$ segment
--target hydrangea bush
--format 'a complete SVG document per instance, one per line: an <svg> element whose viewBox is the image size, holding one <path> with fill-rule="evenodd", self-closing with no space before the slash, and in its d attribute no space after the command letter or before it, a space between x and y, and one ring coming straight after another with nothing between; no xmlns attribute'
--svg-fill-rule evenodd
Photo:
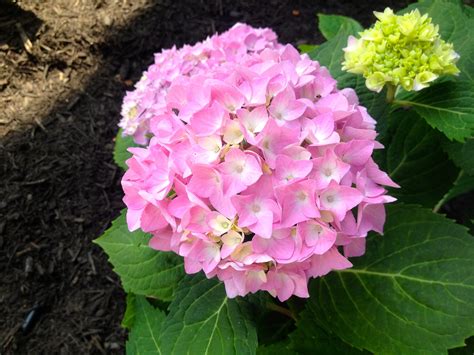
<svg viewBox="0 0 474 355"><path fill-rule="evenodd" d="M383 204L393 200L380 185L396 186L371 158L374 148L382 148L375 140L375 121L360 104L353 89L338 90L327 69L289 45L274 47L273 43L262 42L261 50L249 50L245 44L248 37L262 32L239 24L214 40L227 48L238 42L241 33L246 33L238 63L223 61L201 73L191 74L187 71L176 77L167 90L156 92L153 85L147 86L134 107L140 107L151 138L146 148L132 148L133 157L126 162L129 167L122 180L127 208L127 220L130 231L139 229L154 234L149 246L162 251L172 251L184 257L185 272L193 273L203 270L208 277L216 276L224 282L229 298L265 289L283 301L293 294L308 298L307 281L310 277L321 276L333 269L343 269L351 266L350 262L338 252L337 246L343 246L345 256L359 256L364 254L366 233L372 229L382 233L385 216ZM189 48L201 57L205 43ZM148 97L156 97L147 101L152 112L142 108ZM130 116L126 114L123 121L130 125ZM130 106L129 94L125 106ZM138 91L143 92L140 81Z"/></svg>
<svg viewBox="0 0 474 355"><path fill-rule="evenodd" d="M474 167L472 157L474 143L473 44L460 30L473 24L472 8L448 1L422 1L396 15L389 9L375 14L379 21L366 31L354 20L340 16L319 15L319 26L328 41L302 54L290 45L280 44L274 31L241 24L196 44L161 51L132 91L125 95L115 153L116 162L126 170L122 180L126 209L98 242L107 252L128 294L124 326L130 329L127 352L175 354L304 353L441 353L464 345L464 340L474 334L474 283L473 274L474 240L465 229L437 212L452 198L474 189Z"/></svg>

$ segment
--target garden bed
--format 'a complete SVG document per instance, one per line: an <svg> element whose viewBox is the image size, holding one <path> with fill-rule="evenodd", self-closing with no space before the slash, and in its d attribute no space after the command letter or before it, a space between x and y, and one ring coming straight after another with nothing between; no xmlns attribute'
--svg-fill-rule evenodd
<svg viewBox="0 0 474 355"><path fill-rule="evenodd" d="M2 163L0 193L0 310L3 321L0 325L0 353L123 353L125 334L120 325L124 309L124 293L103 252L90 242L106 229L122 208L120 181L122 172L112 161L112 149L123 96L153 59L152 54L163 48L195 42L217 31L223 31L238 21L273 28L278 34L281 41L296 44L322 42L317 30L316 13L332 13L352 16L366 26L373 21L372 10L382 10L386 5L396 9L406 6L407 1L383 1L376 4L346 1L321 3L316 1L248 1L236 3L225 1L196 2L192 1L164 1L148 3L144 1L80 1L71 9L69 1L51 1L38 5L33 1L21 1L18 7L1 2L0 25L0 61L0 103L3 113L0 122L0 159ZM24 323L28 315L33 315L29 324ZM25 39L25 35L30 38L31 47Z"/></svg>

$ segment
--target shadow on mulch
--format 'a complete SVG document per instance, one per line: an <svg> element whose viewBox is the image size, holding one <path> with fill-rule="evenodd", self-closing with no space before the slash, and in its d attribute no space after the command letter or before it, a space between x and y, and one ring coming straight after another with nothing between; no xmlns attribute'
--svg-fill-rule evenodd
<svg viewBox="0 0 474 355"><path fill-rule="evenodd" d="M223 31L240 21L256 26L270 26L277 32L282 42L301 43L317 43L323 41L317 30L315 14L319 12L343 14L357 18L366 26L372 22L372 10L382 10L386 5L397 9L405 6L408 1L380 1L375 4L355 1L241 1L155 1L127 26L114 29L105 42L93 48L102 64L100 70L93 75L84 91L73 95L64 102L57 102L55 108L41 119L42 125L23 132L11 133L0 141L0 197L0 315L0 353L55 353L74 354L123 352L125 332L119 327L124 308L124 293L103 252L90 242L103 232L122 207L120 181L122 173L112 160L113 139L116 134L122 97L131 84L153 60L153 53L176 44L193 43L217 31ZM34 314L29 324L23 323L27 316Z"/></svg>
<svg viewBox="0 0 474 355"><path fill-rule="evenodd" d="M30 38L35 38L35 36L42 23L42 22L33 12L24 10L17 5L8 0L0 0L0 46L7 44L14 50L21 50L23 47L21 36L17 36L16 33L14 33L19 31L25 33ZM12 35L12 31L2 30L9 27L16 27L16 31L13 33L16 35Z"/></svg>

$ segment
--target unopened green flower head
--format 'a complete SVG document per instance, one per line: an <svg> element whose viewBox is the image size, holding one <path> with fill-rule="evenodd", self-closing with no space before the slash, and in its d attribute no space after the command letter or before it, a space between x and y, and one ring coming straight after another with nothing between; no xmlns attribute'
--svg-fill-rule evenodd
<svg viewBox="0 0 474 355"><path fill-rule="evenodd" d="M366 86L373 91L380 92L386 84L403 87L407 91L417 91L426 87L441 75L450 74L458 75L459 71L455 63L460 56L453 50L453 45L442 40L438 32L438 26L431 23L431 18L426 14L422 16L417 9L400 16L395 15L390 8L386 8L384 12L373 12L378 20L373 27L359 33L360 39L350 36L348 40L348 45L345 49L345 60L343 64L343 69L349 72L363 75L366 79Z"/></svg>

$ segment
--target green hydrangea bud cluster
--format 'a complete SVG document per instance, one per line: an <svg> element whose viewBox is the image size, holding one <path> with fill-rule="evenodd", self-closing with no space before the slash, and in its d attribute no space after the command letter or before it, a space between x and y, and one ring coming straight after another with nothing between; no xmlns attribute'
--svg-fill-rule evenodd
<svg viewBox="0 0 474 355"><path fill-rule="evenodd" d="M431 23L431 19L426 14L422 16L417 9L409 13L399 16L395 15L391 9L386 8L384 12L373 12L378 20L373 27L359 33L360 39L350 36L348 40L348 45L345 49L345 60L343 64L343 69L349 72L363 75L366 79L366 86L373 91L380 92L386 84L396 87L400 86L409 91L417 91L427 87L430 83L441 75L448 74L458 74L459 70L455 64L460 56L453 50L453 45L442 40L438 32L438 26Z"/></svg>

